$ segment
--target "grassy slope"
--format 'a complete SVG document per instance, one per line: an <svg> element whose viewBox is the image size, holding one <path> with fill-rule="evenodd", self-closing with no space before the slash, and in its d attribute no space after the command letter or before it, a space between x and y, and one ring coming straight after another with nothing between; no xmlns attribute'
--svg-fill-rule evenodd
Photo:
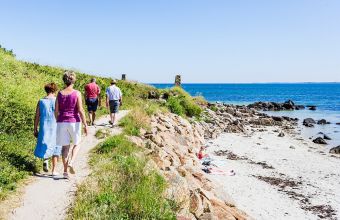
<svg viewBox="0 0 340 220"><path fill-rule="evenodd" d="M170 219L175 219L173 202L164 199L163 193L166 187L166 183L163 177L158 174L159 173L148 166L148 159L144 156L142 148L138 147L127 139L126 135L133 133L142 127L147 129L148 125L148 121L145 109L136 108L127 116L123 120L121 124L124 129L123 134L117 136L109 137L92 152L90 164L93 172L79 188L75 202L69 213L68 219ZM131 127L136 127L132 131Z"/></svg>
<svg viewBox="0 0 340 220"><path fill-rule="evenodd" d="M127 140L125 135L133 135L138 136L140 128L149 129L149 116L160 110L165 111L169 110L179 115L191 117L199 117L201 111L193 98L180 88L175 88L168 90L156 90L152 87L146 85L124 81L120 81L118 85L122 90L124 97L124 108L132 110L121 122L121 126L125 129L123 135L108 138L104 143L99 145L91 155L91 165L94 172L79 189L75 203L69 214L69 218L80 219L174 219L174 213L170 204L175 205L170 201L166 201L163 197L163 192L166 186L164 179L154 170L147 168L148 160L143 154L141 149ZM35 139L32 134L34 112L37 100L45 95L42 87L49 82L56 82L61 88L62 84L61 77L64 69L46 66L19 61L9 52L0 47L0 166L0 200L5 198L8 193L14 190L20 182L30 174L40 169L41 161L34 158L33 154ZM92 76L77 72L77 81L75 88L81 90ZM166 103L147 99L150 90L157 92L157 96L165 95L169 97ZM98 83L103 91L109 83L109 79L96 77ZM99 114L105 113L107 109L99 108Z"/></svg>
<svg viewBox="0 0 340 220"><path fill-rule="evenodd" d="M165 103L143 99L138 100L143 104L132 107L130 112L126 117L121 120L120 125L123 129L123 134L118 136L110 137L96 148L91 155L91 164L93 172L81 186L77 193L77 197L73 206L69 212L69 219L176 219L176 204L164 198L163 193L166 187L166 183L161 176L147 165L148 159L143 153L143 148L138 147L127 139L128 136L139 136L141 127L146 130L150 129L150 116L159 111L165 111L177 108L181 109L181 114L188 114L196 111L201 112L200 108L189 95L179 88L163 91L163 93L171 93L167 103ZM176 107L174 107L172 100L174 100ZM192 105L192 109L187 107Z"/></svg>
<svg viewBox="0 0 340 220"><path fill-rule="evenodd" d="M19 182L30 174L39 170L42 163L33 157L33 152L35 144L35 139L32 134L34 114L36 105L38 100L45 95L43 87L47 82L56 82L61 89L62 83L61 77L64 70L61 68L46 66L19 61L9 52L0 47L0 200L4 198L8 192L14 190ZM141 99L147 97L148 92L152 87L134 83L124 82L122 81L118 83L124 94L124 108L130 108L141 103ZM82 91L85 84L89 81L92 76L80 73L77 73L77 80L75 88ZM95 77L103 92L109 84L109 78ZM105 113L106 109L102 107L99 111L99 115Z"/></svg>

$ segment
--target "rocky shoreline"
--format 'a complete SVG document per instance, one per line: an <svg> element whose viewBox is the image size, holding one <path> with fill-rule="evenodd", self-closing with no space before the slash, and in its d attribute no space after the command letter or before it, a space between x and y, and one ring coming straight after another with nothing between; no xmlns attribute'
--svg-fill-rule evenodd
<svg viewBox="0 0 340 220"><path fill-rule="evenodd" d="M232 220L239 219L249 219L249 216L236 208L232 199L217 186L212 183L201 169L201 164L196 155L200 147L205 144L204 134L205 132L200 123L196 121L189 121L177 115L170 113L159 113L151 117L151 132L143 131L141 137L130 137L130 140L140 146L146 146L145 152L152 160L150 165L158 169L165 178L169 185L166 191L166 198L173 201L177 204L177 219L200 219L204 220L213 219L228 219Z"/></svg>
<svg viewBox="0 0 340 220"><path fill-rule="evenodd" d="M224 132L229 133L234 133L245 132L246 126L250 127L252 132L256 128L263 126L278 126L287 131L292 130L297 128L298 118L292 118L284 116L272 116L258 111L264 109L255 106L267 106L269 102L258 102L245 106L217 103L208 103L207 107L203 116L203 121L201 124L205 131L205 139L215 139L220 134ZM290 99L284 103L277 103L271 102L271 106L285 106L285 104L291 107L277 108L276 111L292 110L296 109L300 110L302 107L293 103ZM316 120L309 118L305 118L302 123L305 127L314 127L315 124L322 125L332 124L324 119ZM313 138L313 142L317 144L328 145L327 140L331 140L332 138L322 132L320 132L314 137L309 138ZM330 149L329 153L335 153L339 154L340 149L340 145ZM283 130L278 135L280 136L284 136Z"/></svg>
<svg viewBox="0 0 340 220"><path fill-rule="evenodd" d="M250 217L245 213L237 209L234 202L227 193L223 192L222 188L211 181L202 170L201 161L198 160L197 153L202 145L203 147L209 140L214 139L223 133L241 133L248 134L260 131L265 131L267 126L274 126L279 129L274 130L278 137L284 137L286 133L290 133L296 128L297 122L296 118L272 116L259 112L256 108L218 103L209 103L203 107L204 111L201 120L190 119L186 119L171 113L158 113L151 118L151 131L142 130L140 137L130 137L131 141L140 146L146 146L146 153L153 161L151 165L159 170L168 182L169 186L166 193L167 198L176 202L178 210L178 219L249 219Z"/></svg>
<svg viewBox="0 0 340 220"><path fill-rule="evenodd" d="M205 131L205 139L213 139L223 132L230 133L234 133L245 132L245 127L249 125L250 126L255 129L261 126L280 126L286 129L293 129L296 124L299 119L282 116L270 116L264 113L259 112L254 108L250 108L247 106L232 105L228 104L212 103L208 103L202 118L203 119L200 123L203 127Z"/></svg>

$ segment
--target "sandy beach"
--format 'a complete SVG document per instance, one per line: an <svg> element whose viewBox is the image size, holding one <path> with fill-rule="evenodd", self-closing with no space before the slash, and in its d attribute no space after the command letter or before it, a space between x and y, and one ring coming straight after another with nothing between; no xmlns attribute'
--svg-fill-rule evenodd
<svg viewBox="0 0 340 220"><path fill-rule="evenodd" d="M218 184L222 184L224 189L234 200L236 206L256 219L340 219L340 158L328 153L327 147L315 144L311 140L303 139L297 132L285 132L285 137L278 137L281 128L269 126L250 132L250 128L246 133L223 133L216 139L209 142L207 152L214 159L214 163L220 169L227 171L235 170L236 176L207 174L212 181Z"/></svg>

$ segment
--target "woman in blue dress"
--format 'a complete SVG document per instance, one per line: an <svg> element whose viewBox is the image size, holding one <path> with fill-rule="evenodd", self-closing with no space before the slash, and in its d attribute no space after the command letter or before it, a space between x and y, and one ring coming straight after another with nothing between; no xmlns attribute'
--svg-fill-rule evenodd
<svg viewBox="0 0 340 220"><path fill-rule="evenodd" d="M56 130L57 126L55 116L54 114L55 110L55 99L56 101L55 92L57 91L57 87L55 83L46 84L44 88L47 94L44 98L40 99L37 105L34 126L34 136L37 137L37 142L34 154L36 157L44 159L43 166L43 170L48 173L48 159L52 156L52 176L58 175L55 169L56 165L61 154L61 146L56 146Z"/></svg>

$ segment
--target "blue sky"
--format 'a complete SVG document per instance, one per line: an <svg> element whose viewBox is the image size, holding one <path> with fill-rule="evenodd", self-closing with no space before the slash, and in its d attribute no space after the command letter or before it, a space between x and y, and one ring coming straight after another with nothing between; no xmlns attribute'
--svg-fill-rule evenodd
<svg viewBox="0 0 340 220"><path fill-rule="evenodd" d="M43 64L57 65L99 75L119 77L121 73L127 74L128 78L144 82L173 82L175 74L181 73L184 82L229 82L308 82L340 81L340 1L334 0L180 0L109 1L61 0L56 1L36 0L28 1L0 0L0 44L15 51L18 58Z"/></svg>

